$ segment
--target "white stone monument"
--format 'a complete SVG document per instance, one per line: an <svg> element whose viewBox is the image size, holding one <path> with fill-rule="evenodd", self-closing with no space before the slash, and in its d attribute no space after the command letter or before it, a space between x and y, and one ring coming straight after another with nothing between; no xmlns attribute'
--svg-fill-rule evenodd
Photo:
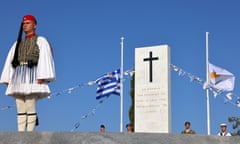
<svg viewBox="0 0 240 144"><path fill-rule="evenodd" d="M168 45L160 45L158 46L154 46L138 48L135 48L135 126L134 128L135 132L158 133L171 133L171 107L170 100L171 102L170 87L170 49Z"/></svg>

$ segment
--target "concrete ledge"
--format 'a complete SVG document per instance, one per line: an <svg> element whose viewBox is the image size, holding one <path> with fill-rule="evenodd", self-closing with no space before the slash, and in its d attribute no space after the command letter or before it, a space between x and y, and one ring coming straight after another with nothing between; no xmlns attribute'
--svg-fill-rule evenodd
<svg viewBox="0 0 240 144"><path fill-rule="evenodd" d="M80 132L0 132L0 144L227 144L235 144L240 143L240 136L230 137L209 136L195 135L188 135L162 134L138 133L101 133L95 132L88 133Z"/></svg>

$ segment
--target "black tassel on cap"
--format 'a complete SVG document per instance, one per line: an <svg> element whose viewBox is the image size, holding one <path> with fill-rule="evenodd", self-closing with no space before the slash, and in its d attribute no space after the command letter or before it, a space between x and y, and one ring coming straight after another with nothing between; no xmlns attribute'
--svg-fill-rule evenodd
<svg viewBox="0 0 240 144"><path fill-rule="evenodd" d="M18 51L20 43L22 39L23 27L22 29L23 25L23 22L21 22L21 23L18 35L17 42L16 46L13 61L12 59L12 64L13 68L16 68L19 64L18 55Z"/></svg>

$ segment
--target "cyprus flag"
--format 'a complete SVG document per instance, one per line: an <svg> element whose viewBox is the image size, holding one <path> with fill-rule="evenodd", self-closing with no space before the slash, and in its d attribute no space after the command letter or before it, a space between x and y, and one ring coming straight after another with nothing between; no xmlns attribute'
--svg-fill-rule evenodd
<svg viewBox="0 0 240 144"><path fill-rule="evenodd" d="M226 91L232 91L234 89L235 77L233 74L226 70L222 68L216 66L210 63L209 64L209 78L210 82L213 86L215 88L219 90Z"/></svg>

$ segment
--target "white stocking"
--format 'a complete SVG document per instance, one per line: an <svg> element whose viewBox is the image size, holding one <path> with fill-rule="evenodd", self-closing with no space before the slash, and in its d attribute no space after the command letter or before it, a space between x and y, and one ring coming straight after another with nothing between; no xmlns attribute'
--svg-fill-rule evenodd
<svg viewBox="0 0 240 144"><path fill-rule="evenodd" d="M27 131L34 131L36 124L36 117L37 119L36 110L36 97L34 96L29 96L25 99L27 114Z"/></svg>
<svg viewBox="0 0 240 144"><path fill-rule="evenodd" d="M25 131L26 127L26 122L27 118L26 113L24 114L23 112L22 114L18 114L17 120L18 124L18 131L21 132Z"/></svg>
<svg viewBox="0 0 240 144"><path fill-rule="evenodd" d="M27 117L26 115L25 102L23 98L16 98L16 103L18 115L17 118L18 127L18 131L25 131L26 127Z"/></svg>
<svg viewBox="0 0 240 144"><path fill-rule="evenodd" d="M29 132L34 131L36 124L36 117L37 119L36 112L35 114L34 114L29 115L28 113L27 124L27 131Z"/></svg>

